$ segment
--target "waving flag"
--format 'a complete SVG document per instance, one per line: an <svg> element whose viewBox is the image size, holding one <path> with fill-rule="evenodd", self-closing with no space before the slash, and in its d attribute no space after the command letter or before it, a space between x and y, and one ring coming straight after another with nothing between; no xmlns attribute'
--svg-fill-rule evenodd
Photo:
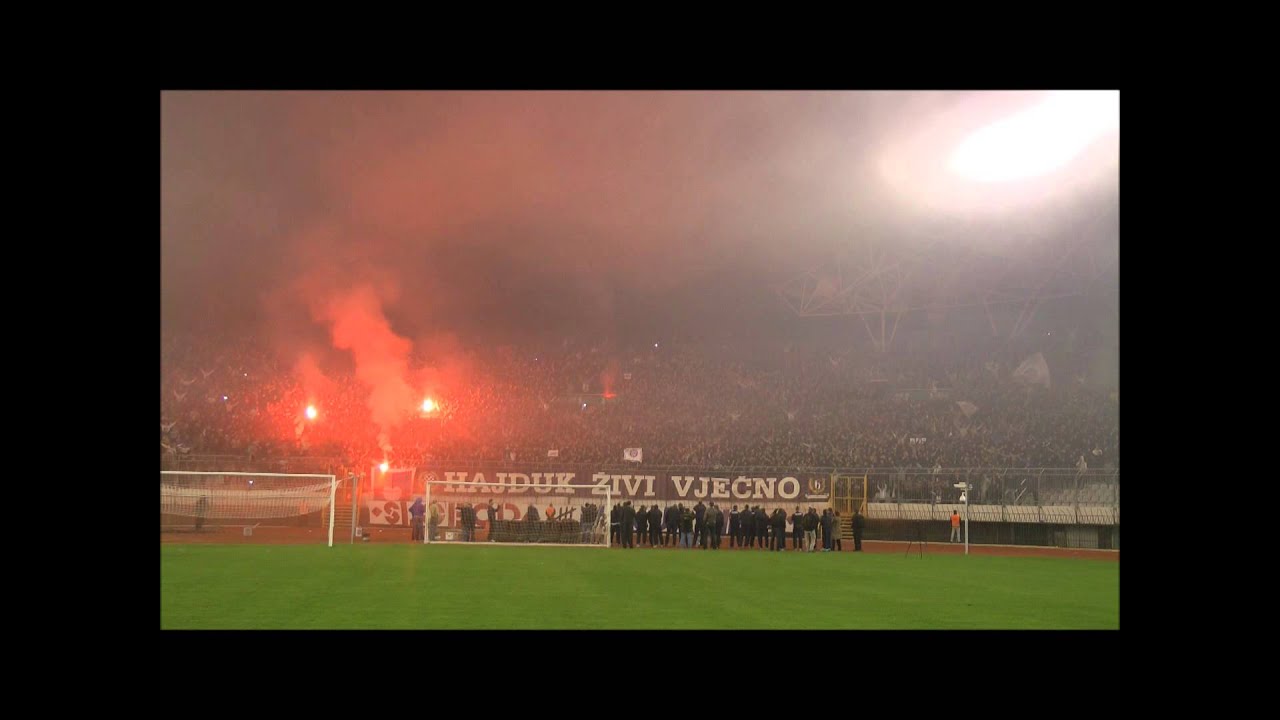
<svg viewBox="0 0 1280 720"><path fill-rule="evenodd" d="M628 448L624 450L623 460L631 462L642 462L642 448Z"/></svg>
<svg viewBox="0 0 1280 720"><path fill-rule="evenodd" d="M1038 352L1023 361L1015 371L1012 376L1015 381L1028 385L1042 385L1046 388L1050 388L1050 375L1047 363L1042 353Z"/></svg>

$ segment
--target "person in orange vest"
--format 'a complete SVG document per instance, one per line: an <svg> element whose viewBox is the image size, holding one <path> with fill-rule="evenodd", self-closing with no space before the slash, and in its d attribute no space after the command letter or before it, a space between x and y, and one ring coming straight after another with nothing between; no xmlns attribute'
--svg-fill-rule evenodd
<svg viewBox="0 0 1280 720"><path fill-rule="evenodd" d="M545 512L547 521L551 521L555 516L555 512L553 506L549 504Z"/></svg>
<svg viewBox="0 0 1280 720"><path fill-rule="evenodd" d="M951 533L950 542L960 542L960 527L961 519L957 510L953 510L953 513L950 519L951 525Z"/></svg>

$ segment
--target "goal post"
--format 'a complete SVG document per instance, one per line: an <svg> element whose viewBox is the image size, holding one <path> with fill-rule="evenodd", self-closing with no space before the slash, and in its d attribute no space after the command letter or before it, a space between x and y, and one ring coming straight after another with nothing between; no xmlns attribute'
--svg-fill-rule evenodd
<svg viewBox="0 0 1280 720"><path fill-rule="evenodd" d="M160 471L161 529L162 539L171 541L258 542L315 542L323 539L332 548L335 521L337 477L331 474L305 474Z"/></svg>
<svg viewBox="0 0 1280 720"><path fill-rule="evenodd" d="M425 483L426 527L422 540L423 544L477 543L511 545L529 545L610 547L610 516L613 508L610 488L593 485L515 486L500 483L429 480ZM490 500L493 504L494 522L489 522Z"/></svg>

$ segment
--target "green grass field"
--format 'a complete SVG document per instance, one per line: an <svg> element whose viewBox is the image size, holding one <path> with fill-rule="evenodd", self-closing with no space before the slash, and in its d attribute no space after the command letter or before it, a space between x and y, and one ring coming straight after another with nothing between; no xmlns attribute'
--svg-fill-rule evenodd
<svg viewBox="0 0 1280 720"><path fill-rule="evenodd" d="M1119 563L1090 560L947 555L733 552L637 550L631 552L585 548L373 544L336 546L240 545L161 545L161 628L174 629L1113 629L1119 628Z"/></svg>

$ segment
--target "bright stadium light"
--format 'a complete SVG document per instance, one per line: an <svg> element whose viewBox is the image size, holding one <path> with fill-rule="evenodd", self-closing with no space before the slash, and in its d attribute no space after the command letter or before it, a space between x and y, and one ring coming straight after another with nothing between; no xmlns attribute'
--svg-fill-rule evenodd
<svg viewBox="0 0 1280 720"><path fill-rule="evenodd" d="M317 412L313 405L306 408L305 413L306 417L310 420L314 420L317 416Z"/></svg>
<svg viewBox="0 0 1280 720"><path fill-rule="evenodd" d="M1119 127L1119 93L1115 91L1085 92L1052 92L1042 103L986 126L969 135L951 154L949 166L952 171L971 180L987 183L1007 182L1045 174L1065 165L1082 153L1100 136Z"/></svg>
<svg viewBox="0 0 1280 720"><path fill-rule="evenodd" d="M428 398L423 401L422 408L424 413L428 413L432 412L435 408L435 404L432 399Z"/></svg>
<svg viewBox="0 0 1280 720"><path fill-rule="evenodd" d="M384 473L388 471L389 467L389 462L383 461L379 466L380 471Z"/></svg>

